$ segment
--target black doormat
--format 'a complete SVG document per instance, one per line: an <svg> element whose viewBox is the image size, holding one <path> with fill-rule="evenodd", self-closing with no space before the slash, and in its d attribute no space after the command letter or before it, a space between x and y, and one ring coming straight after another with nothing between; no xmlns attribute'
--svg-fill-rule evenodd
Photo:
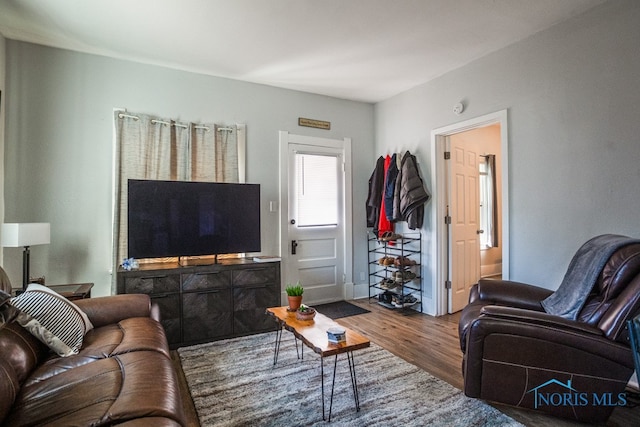
<svg viewBox="0 0 640 427"><path fill-rule="evenodd" d="M330 303L313 306L318 312L334 320L340 318L367 313L370 311L345 301L339 301Z"/></svg>

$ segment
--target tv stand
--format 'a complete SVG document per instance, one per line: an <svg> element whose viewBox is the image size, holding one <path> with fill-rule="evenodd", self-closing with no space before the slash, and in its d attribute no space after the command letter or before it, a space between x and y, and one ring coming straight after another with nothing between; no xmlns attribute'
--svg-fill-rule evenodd
<svg viewBox="0 0 640 427"><path fill-rule="evenodd" d="M148 294L154 304L159 305L162 322L171 348L273 330L272 320L265 314L266 308L281 305L281 283L280 262L255 262L250 258L220 259L216 259L216 263L201 265L183 265L180 257L177 262L167 263L141 264L139 269L128 271L119 268L117 275L117 294L138 293Z"/></svg>

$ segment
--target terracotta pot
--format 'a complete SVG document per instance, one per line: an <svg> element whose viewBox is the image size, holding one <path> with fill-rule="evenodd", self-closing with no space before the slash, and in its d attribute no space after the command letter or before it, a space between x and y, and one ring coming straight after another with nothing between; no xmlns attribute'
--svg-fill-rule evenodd
<svg viewBox="0 0 640 427"><path fill-rule="evenodd" d="M290 311L294 311L298 309L300 307L302 299L302 295L298 296L288 296L289 308Z"/></svg>

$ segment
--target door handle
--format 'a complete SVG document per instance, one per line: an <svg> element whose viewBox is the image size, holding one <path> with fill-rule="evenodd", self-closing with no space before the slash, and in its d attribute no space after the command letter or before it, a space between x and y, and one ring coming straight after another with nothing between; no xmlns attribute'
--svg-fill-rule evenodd
<svg viewBox="0 0 640 427"><path fill-rule="evenodd" d="M291 243L291 254L294 255L296 254L296 249L298 245L297 241L296 240L292 240Z"/></svg>
<svg viewBox="0 0 640 427"><path fill-rule="evenodd" d="M477 232L475 233L479 234L483 234L484 232L484 230L477 230Z"/></svg>

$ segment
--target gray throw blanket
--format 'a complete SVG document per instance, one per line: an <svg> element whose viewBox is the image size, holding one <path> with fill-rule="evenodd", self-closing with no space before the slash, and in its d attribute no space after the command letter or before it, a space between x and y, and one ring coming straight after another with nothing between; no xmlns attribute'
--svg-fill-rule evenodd
<svg viewBox="0 0 640 427"><path fill-rule="evenodd" d="M541 302L544 309L547 313L572 320L576 320L579 313L592 290L605 264L614 252L627 245L640 242L640 240L618 235L607 234L594 237L581 246L572 259L561 284L554 293Z"/></svg>

